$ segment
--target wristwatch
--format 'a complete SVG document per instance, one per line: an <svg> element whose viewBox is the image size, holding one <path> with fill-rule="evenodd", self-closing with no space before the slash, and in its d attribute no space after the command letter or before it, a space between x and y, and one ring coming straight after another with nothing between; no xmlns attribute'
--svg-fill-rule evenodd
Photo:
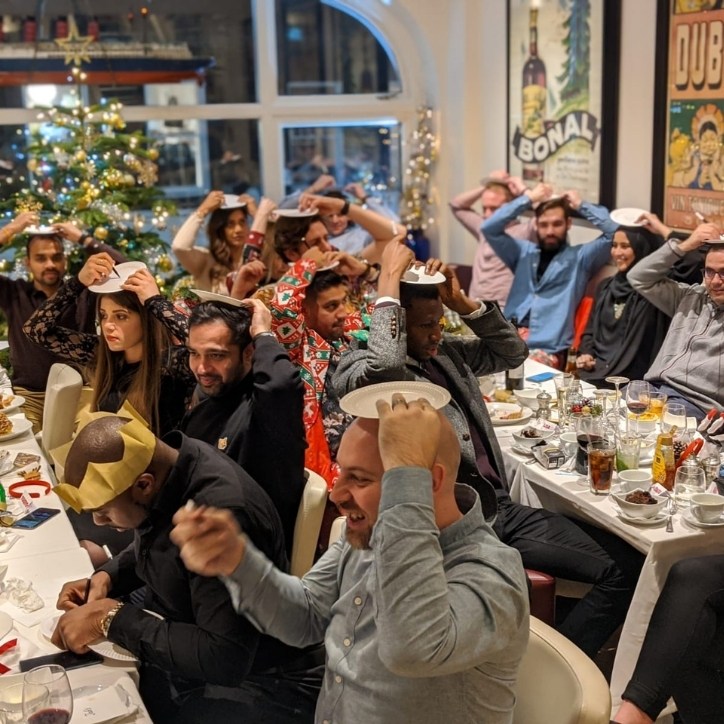
<svg viewBox="0 0 724 724"><path fill-rule="evenodd" d="M124 605L122 602L119 602L111 608L102 618L100 624L100 628L102 633L105 638L108 638L109 630L113 620Z"/></svg>

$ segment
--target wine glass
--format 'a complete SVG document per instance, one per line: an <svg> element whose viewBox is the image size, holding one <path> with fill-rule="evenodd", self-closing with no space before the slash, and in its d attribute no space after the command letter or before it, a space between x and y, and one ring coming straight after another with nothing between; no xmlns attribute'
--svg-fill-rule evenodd
<svg viewBox="0 0 724 724"><path fill-rule="evenodd" d="M610 376L605 378L605 381L610 384L614 385L615 389L615 396L614 407L617 420L616 423L616 428L618 431L618 419L620 415L620 401L621 399L620 386L628 383L630 379L623 376Z"/></svg>
<svg viewBox="0 0 724 724"><path fill-rule="evenodd" d="M23 681L29 692L36 686L45 687L49 694L46 705L26 713L26 720L31 724L68 724L73 712L73 699L71 687L65 669L61 666L54 664L33 668L25 674ZM28 707L36 707L37 697L26 696L24 692L24 712L26 699L28 699Z"/></svg>
<svg viewBox="0 0 724 724"><path fill-rule="evenodd" d="M47 687L39 684L25 683L18 685L22 690L21 701L22 710L21 713L22 719L16 720L37 724L49 724L56 721L69 721L65 719L54 718L53 711L50 701L50 693Z"/></svg>
<svg viewBox="0 0 724 724"><path fill-rule="evenodd" d="M675 475L674 488L674 499L678 507L684 507L689 505L693 494L704 492L706 487L706 475L704 469L694 462L690 465L688 459L687 462L678 468Z"/></svg>
<svg viewBox="0 0 724 724"><path fill-rule="evenodd" d="M634 417L636 421L636 432L638 435L638 421L640 416L647 411L649 406L651 389L648 382L639 380L635 380L630 382L626 389L626 403L628 410ZM627 435L629 431L628 426L628 415L627 418Z"/></svg>

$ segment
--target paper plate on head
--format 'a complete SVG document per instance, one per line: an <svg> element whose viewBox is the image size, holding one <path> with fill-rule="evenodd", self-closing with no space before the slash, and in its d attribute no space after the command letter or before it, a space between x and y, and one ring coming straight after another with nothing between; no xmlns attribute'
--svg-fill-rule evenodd
<svg viewBox="0 0 724 724"><path fill-rule="evenodd" d="M340 263L339 261L335 261L331 263L321 267L318 267L316 271L317 273L327 271L334 269L338 267Z"/></svg>
<svg viewBox="0 0 724 724"><path fill-rule="evenodd" d="M638 208L630 208L622 208L616 209L610 212L610 217L613 221L621 226L628 227L644 227L646 222L639 221L640 217L648 211Z"/></svg>
<svg viewBox="0 0 724 724"><path fill-rule="evenodd" d="M215 302L222 303L237 307L241 307L245 306L242 301L233 297L199 289L191 288L190 291L200 298L202 302Z"/></svg>
<svg viewBox="0 0 724 724"><path fill-rule="evenodd" d="M106 280L89 286L88 289L95 293L114 293L122 291L122 286L131 275L137 271L148 268L145 263L138 261L132 261L115 265L114 270Z"/></svg>
<svg viewBox="0 0 724 724"><path fill-rule="evenodd" d="M401 279L401 282L416 284L436 285L445 282L446 278L440 271L436 272L432 275L425 273L425 265L410 267L404 274Z"/></svg>
<svg viewBox="0 0 724 724"><path fill-rule="evenodd" d="M38 226L30 226L26 227L23 233L33 236L46 235L57 235L58 233L57 229L51 225L42 225Z"/></svg>
<svg viewBox="0 0 724 724"><path fill-rule="evenodd" d="M247 206L246 202L239 200L239 196L232 194L224 194L224 202L219 209L226 210L230 210L244 208Z"/></svg>
<svg viewBox="0 0 724 724"><path fill-rule="evenodd" d="M129 651L123 647L109 640L105 639L88 645L91 650L107 658L121 661L134 662L138 659Z"/></svg>
<svg viewBox="0 0 724 724"><path fill-rule="evenodd" d="M379 399L391 404L393 394L397 393L402 394L407 402L414 401L424 397L434 409L440 409L450 402L451 396L447 389L429 382L417 381L401 381L375 384L355 390L345 395L340 401L340 407L346 412L357 417L377 419L379 415L375 404Z"/></svg>
<svg viewBox="0 0 724 724"><path fill-rule="evenodd" d="M275 219L280 217L291 218L302 218L316 216L319 214L318 210L282 209L276 209L272 212Z"/></svg>
<svg viewBox="0 0 724 724"><path fill-rule="evenodd" d="M0 434L0 441L6 441L18 437L23 434L32 429L32 422L25 418L11 418L12 430L4 434Z"/></svg>

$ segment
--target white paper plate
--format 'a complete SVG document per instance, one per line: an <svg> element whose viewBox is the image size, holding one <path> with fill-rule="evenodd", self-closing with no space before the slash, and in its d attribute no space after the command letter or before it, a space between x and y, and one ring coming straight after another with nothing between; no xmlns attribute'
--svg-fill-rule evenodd
<svg viewBox="0 0 724 724"><path fill-rule="evenodd" d="M642 214L646 213L646 210L638 208L628 207L616 209L610 212L610 218L616 223L622 226L629 227L640 227L646 224L638 221Z"/></svg>
<svg viewBox="0 0 724 724"><path fill-rule="evenodd" d="M704 522L700 521L694 517L690 509L683 510L682 516L686 522L696 527L703 528L715 528L724 526L724 518L720 517L719 520L712 522Z"/></svg>
<svg viewBox="0 0 724 724"><path fill-rule="evenodd" d="M32 429L32 423L25 418L12 418L13 430L6 434L0 436L0 441L4 441L12 439L21 435Z"/></svg>
<svg viewBox="0 0 724 724"><path fill-rule="evenodd" d="M444 275L438 271L431 275L425 274L425 265L412 267L405 272L400 281L402 282L413 284L423 284L427 285L444 283L446 279Z"/></svg>
<svg viewBox="0 0 724 724"><path fill-rule="evenodd" d="M422 398L427 399L434 409L441 409L451 400L450 393L444 388L429 382L415 381L401 381L376 384L354 390L343 397L340 401L340 407L346 412L357 417L372 419L378 419L376 400L383 400L390 404L393 393L401 393L408 402Z"/></svg>
<svg viewBox="0 0 724 724"><path fill-rule="evenodd" d="M138 261L133 261L117 264L114 269L118 276L114 272L104 281L89 286L88 289L95 293L113 293L122 291L122 286L131 275L139 270L148 268L145 263Z"/></svg>
<svg viewBox="0 0 724 724"><path fill-rule="evenodd" d="M274 209L273 214L274 218L286 217L287 218L303 218L317 216L319 212L316 209L312 210L288 209Z"/></svg>
<svg viewBox="0 0 724 724"><path fill-rule="evenodd" d="M0 412L7 413L18 410L25 402L25 397L18 395L12 395L12 400L7 406L0 408Z"/></svg>
<svg viewBox="0 0 724 724"><path fill-rule="evenodd" d="M334 269L339 266L340 262L339 261L335 261L330 264L320 267L318 267L316 271L317 273L327 271Z"/></svg>
<svg viewBox="0 0 724 724"><path fill-rule="evenodd" d="M223 210L230 210L242 208L246 208L247 203L239 200L238 196L231 194L224 194L224 202L220 208Z"/></svg>
<svg viewBox="0 0 724 724"><path fill-rule="evenodd" d="M62 614L60 615L55 615L42 621L39 626L39 630L42 636L49 641L50 641L57 625L58 621Z"/></svg>
<svg viewBox="0 0 724 724"><path fill-rule="evenodd" d="M535 412L531 409L518 404L509 403L489 402L486 406L492 422L493 426L519 425L524 423L532 417ZM519 411L522 413L520 417L509 419L505 416Z"/></svg>
<svg viewBox="0 0 724 724"><path fill-rule="evenodd" d="M54 226L48 225L42 225L40 226L30 226L26 227L23 233L33 236L44 235L54 235L58 234L57 230Z"/></svg>
<svg viewBox="0 0 724 724"><path fill-rule="evenodd" d="M3 612L0 612L0 641L4 638L9 634L13 627L13 621L11 617L7 614Z"/></svg>
<svg viewBox="0 0 724 724"><path fill-rule="evenodd" d="M621 520L627 523L635 525L653 527L662 524L667 520L668 514L664 513L661 513L651 518L642 518L629 516L618 510L617 515Z"/></svg>
<svg viewBox="0 0 724 724"><path fill-rule="evenodd" d="M137 661L137 658L129 651L123 647L106 639L96 643L89 644L89 648L99 654L107 658L120 661L133 662Z"/></svg>
<svg viewBox="0 0 724 724"><path fill-rule="evenodd" d="M237 299L229 296L198 289L191 288L190 291L200 298L202 302L218 302L237 307L243 307L242 300Z"/></svg>

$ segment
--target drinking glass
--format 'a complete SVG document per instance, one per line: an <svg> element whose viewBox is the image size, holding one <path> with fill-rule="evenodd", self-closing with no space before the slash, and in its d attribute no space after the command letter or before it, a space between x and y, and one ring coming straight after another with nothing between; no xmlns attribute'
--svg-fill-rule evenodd
<svg viewBox="0 0 724 724"><path fill-rule="evenodd" d="M23 706L23 698L24 686L21 682L10 686L4 687L0 690L0 721L3 724L11 724L24 721Z"/></svg>
<svg viewBox="0 0 724 724"><path fill-rule="evenodd" d="M22 683L11 688L20 688L20 719L6 719L6 721L23 721L32 724L53 724L70 721L55 714L50 699L50 693L47 687L38 684Z"/></svg>
<svg viewBox="0 0 724 724"><path fill-rule="evenodd" d="M559 420L559 425L562 427L568 423L567 406L567 393L574 379L573 375L569 373L563 373L553 378L557 396L557 400Z"/></svg>
<svg viewBox="0 0 724 724"><path fill-rule="evenodd" d="M34 668L27 672L24 677L23 682L28 689L28 695L24 695L24 709L26 698L29 706L36 706L32 703L37 698L29 696L33 686L39 686L47 688L49 696L44 707L36 708L31 712L25 711L26 719L30 724L68 724L73 713L73 701L72 690L65 669L61 666L53 664Z"/></svg>
<svg viewBox="0 0 724 724"><path fill-rule="evenodd" d="M619 471L636 469L639 467L641 439L636 436L620 436L617 441L616 462L616 470Z"/></svg>
<svg viewBox="0 0 724 724"><path fill-rule="evenodd" d="M630 382L626 389L626 403L629 413L634 416L636 423L636 431L638 434L638 420L640 416L648 410L651 390L649 383L645 381L637 380ZM628 415L627 416L627 435L629 434Z"/></svg>
<svg viewBox="0 0 724 724"><path fill-rule="evenodd" d="M601 417L588 415L584 415L578 418L576 426L576 434L578 445L576 456L575 471L585 477L588 473L588 444L592 442L603 440L603 422Z"/></svg>
<svg viewBox="0 0 724 724"><path fill-rule="evenodd" d="M587 446L590 491L596 495L609 495L613 476L615 464L616 448L614 443L608 440L603 439L591 442Z"/></svg>
<svg viewBox="0 0 724 724"><path fill-rule="evenodd" d="M604 379L608 383L614 385L615 391L614 406L617 418L619 413L621 395L620 392L620 386L629 382L629 378L622 376L610 376Z"/></svg>
<svg viewBox="0 0 724 724"><path fill-rule="evenodd" d="M686 429L687 419L685 406L681 403L668 402L664 405L661 423L661 428L663 432L670 432L671 428L675 426L679 432L683 433Z"/></svg>
<svg viewBox="0 0 724 724"><path fill-rule="evenodd" d="M693 461L691 465L687 464L682 465L677 469L674 482L674 495L677 506L684 507L690 505L691 496L696 493L700 493L705 492L706 484L706 477L704 469Z"/></svg>
<svg viewBox="0 0 724 724"><path fill-rule="evenodd" d="M665 392L651 391L649 397L649 411L655 415L660 422L663 415L663 409L668 397Z"/></svg>

